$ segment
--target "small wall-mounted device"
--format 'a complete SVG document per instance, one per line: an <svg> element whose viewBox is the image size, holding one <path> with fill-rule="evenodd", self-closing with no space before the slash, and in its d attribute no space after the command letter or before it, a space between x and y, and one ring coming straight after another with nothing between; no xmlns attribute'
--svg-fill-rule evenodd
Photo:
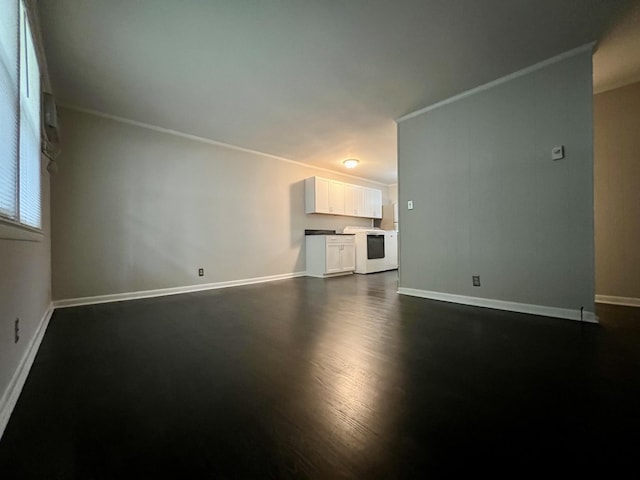
<svg viewBox="0 0 640 480"><path fill-rule="evenodd" d="M551 157L552 155L552 160L559 160L564 158L564 146L560 145L561 146L556 146L552 148Z"/></svg>
<svg viewBox="0 0 640 480"><path fill-rule="evenodd" d="M407 203L407 208L408 210L412 210L414 208L413 203L412 199L411 201L410 199Z"/></svg>

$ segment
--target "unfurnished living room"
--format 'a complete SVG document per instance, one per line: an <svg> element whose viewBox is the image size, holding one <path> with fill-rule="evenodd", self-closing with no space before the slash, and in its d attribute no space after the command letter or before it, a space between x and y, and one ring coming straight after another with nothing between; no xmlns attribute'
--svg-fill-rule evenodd
<svg viewBox="0 0 640 480"><path fill-rule="evenodd" d="M640 433L640 2L636 0L219 0L0 0L0 479L238 478L301 479L388 479L549 476L635 478Z"/></svg>

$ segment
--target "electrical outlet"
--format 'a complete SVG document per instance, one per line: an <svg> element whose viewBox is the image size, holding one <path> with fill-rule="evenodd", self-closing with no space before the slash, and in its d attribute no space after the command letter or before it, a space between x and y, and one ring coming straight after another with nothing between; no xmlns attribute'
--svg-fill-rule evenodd
<svg viewBox="0 0 640 480"><path fill-rule="evenodd" d="M560 146L556 146L552 148L551 157L552 155L552 160L558 160L563 159L565 155L564 152L564 147L565 146L561 145Z"/></svg>
<svg viewBox="0 0 640 480"><path fill-rule="evenodd" d="M203 268L199 268L198 271L198 275L201 277L205 276L204 275L204 270Z"/></svg>
<svg viewBox="0 0 640 480"><path fill-rule="evenodd" d="M410 199L407 203L407 208L408 210L412 210L414 207L413 201L411 200Z"/></svg>
<svg viewBox="0 0 640 480"><path fill-rule="evenodd" d="M473 286L481 286L480 280L480 276L478 275L473 275L472 278Z"/></svg>
<svg viewBox="0 0 640 480"><path fill-rule="evenodd" d="M14 323L14 343L17 343L20 337L19 336L19 318L16 318L15 322Z"/></svg>

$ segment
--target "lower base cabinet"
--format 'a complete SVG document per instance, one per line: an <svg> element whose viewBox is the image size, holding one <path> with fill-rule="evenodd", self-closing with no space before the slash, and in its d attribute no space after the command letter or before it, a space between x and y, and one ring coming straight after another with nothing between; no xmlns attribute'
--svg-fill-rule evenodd
<svg viewBox="0 0 640 480"><path fill-rule="evenodd" d="M340 275L351 274L355 269L355 235L310 235L306 237L306 259L307 275L321 278Z"/></svg>

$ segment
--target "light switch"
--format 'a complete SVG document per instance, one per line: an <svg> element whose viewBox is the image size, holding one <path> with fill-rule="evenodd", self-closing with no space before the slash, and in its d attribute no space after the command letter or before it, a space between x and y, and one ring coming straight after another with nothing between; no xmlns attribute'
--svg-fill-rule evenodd
<svg viewBox="0 0 640 480"><path fill-rule="evenodd" d="M564 146L556 146L552 148L552 160L559 160L564 158Z"/></svg>
<svg viewBox="0 0 640 480"><path fill-rule="evenodd" d="M412 210L414 207L413 205L413 201L409 200L407 204L407 208L408 210Z"/></svg>

